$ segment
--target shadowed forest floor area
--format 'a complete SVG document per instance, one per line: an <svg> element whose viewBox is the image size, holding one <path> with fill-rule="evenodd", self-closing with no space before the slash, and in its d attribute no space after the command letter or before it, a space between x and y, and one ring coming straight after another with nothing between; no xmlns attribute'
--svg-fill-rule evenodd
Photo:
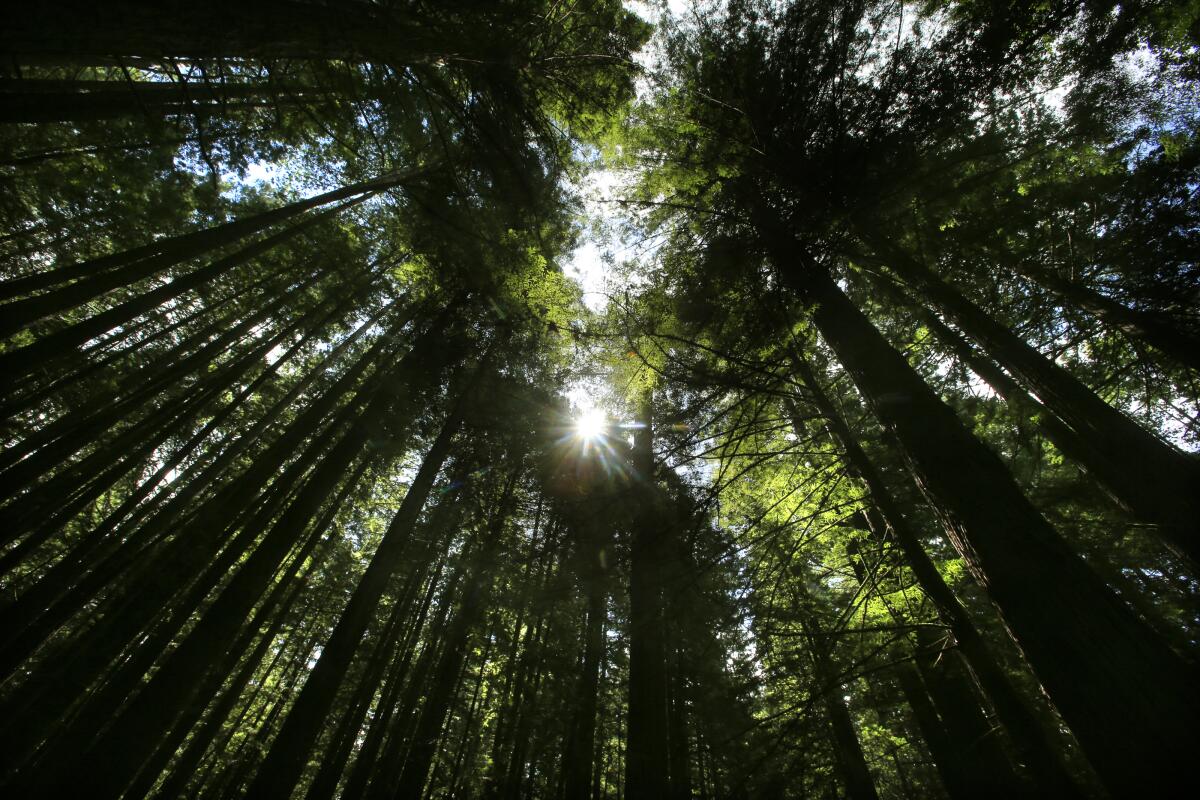
<svg viewBox="0 0 1200 800"><path fill-rule="evenodd" d="M1171 1L786 0L214 0L0 3L0 795L11 798L267 800L945 798L1126 798L1195 796L1200 723L1200 7Z"/></svg>

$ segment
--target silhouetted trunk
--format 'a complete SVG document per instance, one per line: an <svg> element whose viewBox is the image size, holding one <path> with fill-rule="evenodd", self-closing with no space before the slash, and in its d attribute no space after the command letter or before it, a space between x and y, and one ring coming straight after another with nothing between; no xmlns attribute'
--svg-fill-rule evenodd
<svg viewBox="0 0 1200 800"><path fill-rule="evenodd" d="M896 665L893 671L906 701L929 750L942 783L952 800L970 800L977 797L1011 797L1006 794L999 794L988 781L989 776L971 774L961 759L961 754L953 738L939 717L918 673L909 662Z"/></svg>
<svg viewBox="0 0 1200 800"><path fill-rule="evenodd" d="M914 478L938 511L958 552L992 598L1052 699L1112 791L1117 794L1142 793L1175 785L1174 767L1200 746L1193 720L1200 711L1193 672L1090 571L1028 501L997 456L979 442L849 300L825 270L801 255L799 266L794 246L773 242L773 251L783 282L803 299L815 324L887 430L897 437Z"/></svg>
<svg viewBox="0 0 1200 800"><path fill-rule="evenodd" d="M263 254L314 225L334 216L344 209L342 205L314 215L280 232L276 233L201 268L189 272L86 319L46 335L23 347L0 354L0 370L7 370L7 380L14 382L58 360L78 355L78 348L93 339L221 276ZM346 201L353 204L361 200Z"/></svg>
<svg viewBox="0 0 1200 800"><path fill-rule="evenodd" d="M51 607L42 606L39 594L5 609L0 629L11 630L14 637L5 640L0 662L6 675L104 586L109 584L145 555L144 550L156 544L159 537L171 532L188 510L189 503L215 481L226 476L232 466L300 394L325 372L319 365L298 381L248 430L222 449L221 453L198 476L183 483L181 488L143 527L137 527L154 509L147 503L112 532L123 540L114 554L98 564ZM284 458L302 443L307 427L310 431L379 358L386 342L381 338L296 420L286 428L281 437L256 459L255 466L221 489L197 511L195 522L208 526L221 524L218 515L247 502L264 480L279 470ZM331 362L349 349L383 315L383 311L359 327L328 354ZM72 575L68 573L54 577L65 590ZM115 527L120 518L111 521Z"/></svg>
<svg viewBox="0 0 1200 800"><path fill-rule="evenodd" d="M399 800L420 800L436 748L463 667L469 637L483 615L490 598L495 562L502 544L502 538L512 510L516 485L521 475L521 468L516 466L508 480L478 551L473 557L474 563L465 583L464 591L444 642L442 652L432 676L411 742L410 749L393 796Z"/></svg>
<svg viewBox="0 0 1200 800"><path fill-rule="evenodd" d="M38 741L38 732L47 730L82 692L165 607L176 630L256 538L290 492L272 492L275 498L250 509L250 502L263 486L292 487L325 450L340 427L353 418L358 403L351 401L299 457L280 476L279 469L365 371L383 353L383 337L359 361L302 412L242 476L219 491L191 516L190 521L154 558L143 559L138 573L122 582L120 590L97 609L100 622L62 645L63 651L79 654L69 659L53 659L54 668L41 670L4 704L10 717L20 708L23 722L4 732L4 741L11 733L21 738L2 754L17 757ZM240 528L240 533L213 558L225 531ZM18 654L5 649L5 662L19 664ZM150 647L144 644L138 652L149 655ZM135 672L133 665L125 665L124 674Z"/></svg>
<svg viewBox="0 0 1200 800"><path fill-rule="evenodd" d="M182 740L204 712L210 697L216 694L217 698L192 736L187 747L173 765L171 771L156 794L165 800L182 796L206 751L212 744L249 681L260 668L263 660L313 571L321 564L321 552L334 542L334 537L311 536L308 548L297 554L287 577L291 578L310 552L314 557L304 574L293 580L280 581L273 593L286 590L286 595L267 630L261 634L254 650L245 658L227 687L217 693L224 674L210 671L209 686L204 687L184 718L177 722L172 734ZM125 794L131 798L145 796L178 744L162 746L151 762ZM358 473L349 481L338 499L330 507L315 530L323 532L361 475L361 466ZM272 610L275 604L269 600L263 607ZM257 631L259 626L252 623L247 630Z"/></svg>
<svg viewBox="0 0 1200 800"><path fill-rule="evenodd" d="M797 618L803 632L816 683L813 689L826 713L830 744L834 754L836 770L850 800L878 800L878 795L846 700L840 672L831 656L827 638L809 616L814 605L806 586L809 576L805 574L803 567L795 567L796 579L793 590L801 602Z"/></svg>
<svg viewBox="0 0 1200 800"><path fill-rule="evenodd" d="M511 657L515 662L503 691L492 750L492 763L483 794L484 798L505 798L518 795L524 769L531 716L529 712L530 684L539 668L547 618L546 600L557 560L548 556L556 552L561 529L565 528L559 519L550 519L540 551L543 557L538 560L538 575L532 588L537 614L532 623L525 626L525 632ZM515 628L514 635L519 634L520 628ZM536 519L540 522L540 512Z"/></svg>
<svg viewBox="0 0 1200 800"><path fill-rule="evenodd" d="M194 692L210 669L221 673L223 665L235 660L240 653L228 648L237 641L236 632L272 580L275 571L359 455L372 435L390 414L409 419L415 396L393 390L390 385L407 385L408 392L441 372L431 351L446 333L443 318L435 320L402 360L379 385L364 411L313 471L297 498L274 524L198 622L119 717L71 767L55 770L56 780L76 781L84 769L91 774L89 791L94 798L117 797L156 744L159 732L170 728L176 714L190 702ZM91 740L94 732L89 732L83 743Z"/></svg>
<svg viewBox="0 0 1200 800"><path fill-rule="evenodd" d="M916 655L917 668L937 712L958 751L957 761L977 785L976 796L1013 797L1029 794L1031 787L1021 783L999 739L998 731L987 718L971 678L956 652L942 649L936 634L928 628L918 628L917 635L920 646Z"/></svg>
<svg viewBox="0 0 1200 800"><path fill-rule="evenodd" d="M396 644L396 637L403 613L409 610L399 597L394 603L388 619L380 633L367 664L352 693L351 700L334 730L324 751L322 759L305 795L305 800L317 800L333 796L363 722L389 661L389 657Z"/></svg>
<svg viewBox="0 0 1200 800"><path fill-rule="evenodd" d="M944 280L914 260L897 254L893 260L899 273L918 287L924 296L940 307L955 324L1043 402L1051 411L1112 465L1097 476L1117 484L1109 488L1141 518L1155 523L1168 543L1200 565L1200 464L1146 430L1101 399L1066 370L1033 348L1008 328L995 321Z"/></svg>
<svg viewBox="0 0 1200 800"><path fill-rule="evenodd" d="M909 522L878 471L804 359L793 351L793 367L808 391L808 395L825 420L831 435L841 448L848 470L865 484L872 503L882 518L882 528L875 533L881 537L890 533L895 539L921 588L950 628L1012 739L1016 749L1040 788L1061 798L1078 797L1079 791L1038 718L1006 676L980 634L966 609L952 591L925 550L919 535Z"/></svg>
<svg viewBox="0 0 1200 800"><path fill-rule="evenodd" d="M380 192L428 174L432 169L418 168L343 187L257 214L188 233L159 239L142 246L0 283L0 298L9 299L74 281L67 286L0 306L0 337L6 337L47 316L73 308L116 288L133 284L196 258L235 244L250 236L294 219L310 210L333 204L340 204L336 210L357 204ZM297 232L307 226L297 225L288 230ZM328 215L313 215L310 222ZM271 242L281 241L275 236L265 240Z"/></svg>
<svg viewBox="0 0 1200 800"><path fill-rule="evenodd" d="M407 743L407 726L435 655L434 643L439 639L444 628L461 575L456 572L442 590L434 620L431 625L419 658L412 664L427 613L445 565L443 559L431 580L421 609L402 650L385 699L381 699L381 712L376 716L347 781L342 797L349 800L367 797L386 796L402 764L402 756Z"/></svg>
<svg viewBox="0 0 1200 800"><path fill-rule="evenodd" d="M604 581L603 550L605 539L599 528L603 523L597 501L592 499L580 510L581 544L581 583L585 593L587 610L583 634L583 661L572 707L572 721L568 732L563 762L564 798L588 798L591 783L600 672L604 649L603 639L607 616L607 593Z"/></svg>
<svg viewBox="0 0 1200 800"><path fill-rule="evenodd" d="M625 793L630 800L657 800L667 796L669 771L667 681L662 588L663 521L655 484L652 424L652 400L648 390L641 398L638 411L639 427L635 433L633 473L635 484L633 495L637 504L631 547L630 585L628 735L626 744Z"/></svg>
<svg viewBox="0 0 1200 800"><path fill-rule="evenodd" d="M906 298L887 278L872 283L905 304L913 307L923 323L947 349L981 378L1024 418L1033 422L1066 457L1089 474L1116 503L1140 520L1154 524L1160 521L1160 508L1146 506L1146 499L1136 484L1129 481L1128 466L1120 461L1114 461L1111 452L1105 452L1102 437L1087 436L1079 434L1034 397L990 358L976 349L959 333L949 327L931 310ZM1165 528L1161 531L1174 551L1186 558L1191 558L1183 541Z"/></svg>
<svg viewBox="0 0 1200 800"><path fill-rule="evenodd" d="M461 425L464 409L461 397L443 424L439 434L427 453L398 511L324 648L321 656L305 684L248 791L253 797L289 797L362 637L407 544L418 515L424 506L435 478L449 452L451 442Z"/></svg>
<svg viewBox="0 0 1200 800"><path fill-rule="evenodd" d="M669 703L670 767L670 795L677 800L690 800L693 795L688 727L686 664L686 655L677 637L670 637L673 645L670 649ZM687 611L680 605L671 616L671 620L680 620Z"/></svg>
<svg viewBox="0 0 1200 800"><path fill-rule="evenodd" d="M1018 261L1015 265L1016 271L1093 315L1109 326L1147 344L1192 370L1200 370L1200 338L1184 330L1168 317L1158 313L1133 309L1090 288L1062 277L1052 269L1045 269L1024 261Z"/></svg>
<svg viewBox="0 0 1200 800"><path fill-rule="evenodd" d="M21 63L63 60L67 63L93 63L96 57L137 56L149 58L180 57L187 59L226 58L371 60L397 64L436 60L438 56L454 54L453 42L440 45L430 39L419 17L372 3L315 4L296 0L269 0L250 3L221 0L196 5L178 0L168 0L149 8L125 0L108 4L102 9L81 0L60 0L29 8L25 14L12 12L0 14L0 53Z"/></svg>

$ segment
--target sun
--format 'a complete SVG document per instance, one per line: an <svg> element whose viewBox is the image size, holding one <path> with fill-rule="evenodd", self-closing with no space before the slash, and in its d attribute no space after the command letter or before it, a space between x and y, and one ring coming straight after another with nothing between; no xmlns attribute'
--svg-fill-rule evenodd
<svg viewBox="0 0 1200 800"><path fill-rule="evenodd" d="M577 436L586 440L595 440L604 435L607 426L607 422L603 411L593 408L585 411L575 419L575 431Z"/></svg>

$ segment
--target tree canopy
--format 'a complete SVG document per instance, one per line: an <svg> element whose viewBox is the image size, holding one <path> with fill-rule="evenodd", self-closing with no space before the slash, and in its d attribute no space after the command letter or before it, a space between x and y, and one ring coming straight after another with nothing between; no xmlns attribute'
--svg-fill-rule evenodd
<svg viewBox="0 0 1200 800"><path fill-rule="evenodd" d="M729 1L715 2L294 0L101 4L51 0L0 10L0 792L19 798L711 798L1142 797L1195 793L1188 762L1200 749L1200 373L1200 10L1195 2Z"/></svg>

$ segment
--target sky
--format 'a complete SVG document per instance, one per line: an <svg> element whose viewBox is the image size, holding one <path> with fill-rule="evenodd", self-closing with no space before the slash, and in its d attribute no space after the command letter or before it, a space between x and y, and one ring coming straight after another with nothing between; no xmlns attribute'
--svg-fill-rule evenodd
<svg viewBox="0 0 1200 800"><path fill-rule="evenodd" d="M579 282L583 289L583 302L591 311L602 312L607 304L606 284L607 268L603 260L603 249L588 229L580 239L579 245L565 266L565 273ZM621 196L621 177L609 170L600 169L591 174L582 189L587 216L601 218L610 215L616 199ZM625 7L650 22L655 23L661 18L661 4L660 0L626 0ZM666 10L671 16L680 17L688 13L693 0L666 0ZM638 56L638 62L648 66L654 62L653 49L657 44L652 40ZM613 254L618 260L630 257L631 253L620 251Z"/></svg>

